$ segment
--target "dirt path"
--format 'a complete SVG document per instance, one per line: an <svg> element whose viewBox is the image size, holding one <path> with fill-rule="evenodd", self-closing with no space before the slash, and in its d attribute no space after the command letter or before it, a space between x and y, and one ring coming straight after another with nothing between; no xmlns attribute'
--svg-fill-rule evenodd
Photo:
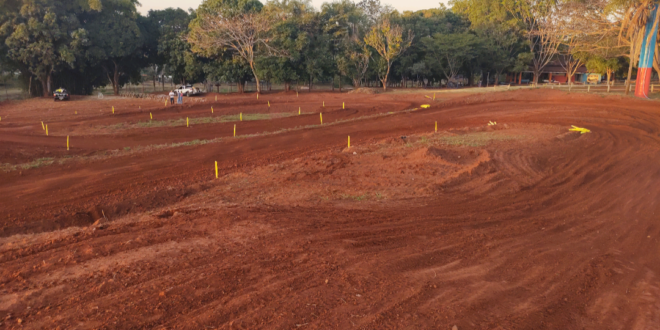
<svg viewBox="0 0 660 330"><path fill-rule="evenodd" d="M374 96L375 110L364 109L362 114L395 113L358 120L360 116L336 109L335 118L355 119L343 123L197 145L124 154L0 174L0 216L2 227L0 242L0 318L3 327L39 329L142 328L171 329L421 329L562 329L654 329L660 322L660 226L656 223L659 206L660 118L657 103L623 98L526 91L461 96L427 109L401 113L424 102L423 94ZM301 117L245 123L255 133L305 125ZM145 140L155 143L169 135L174 139L192 139L181 127L143 129ZM32 133L12 133L3 118L0 139L22 135L26 144L36 145L43 141ZM99 136L107 149L116 148L130 138L125 133ZM210 139L214 129L227 129L227 122L194 130ZM583 135L566 130L573 124L593 131ZM214 181L213 162L218 161L221 179ZM105 214L109 219L90 225ZM345 149L348 134L353 148ZM498 121L495 127L485 125L489 120ZM432 134L436 120L439 133Z"/></svg>

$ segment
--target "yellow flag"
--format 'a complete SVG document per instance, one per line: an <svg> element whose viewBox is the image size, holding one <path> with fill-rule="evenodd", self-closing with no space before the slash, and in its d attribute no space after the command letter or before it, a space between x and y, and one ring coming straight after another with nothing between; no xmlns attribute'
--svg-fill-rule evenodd
<svg viewBox="0 0 660 330"><path fill-rule="evenodd" d="M568 130L571 131L576 131L581 133L579 134L583 134L591 132L589 129L577 127L577 126L572 125L571 124L572 128Z"/></svg>

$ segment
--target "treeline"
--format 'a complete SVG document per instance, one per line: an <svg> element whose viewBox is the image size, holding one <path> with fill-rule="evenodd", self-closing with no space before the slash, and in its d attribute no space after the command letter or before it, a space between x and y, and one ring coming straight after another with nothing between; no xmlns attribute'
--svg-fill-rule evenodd
<svg viewBox="0 0 660 330"><path fill-rule="evenodd" d="M257 0L206 0L194 12L175 9L150 11L146 17L136 11L137 0L0 0L0 71L18 72L24 88L34 95L48 95L52 89L62 86L77 94L90 94L94 88L110 85L116 94L125 83L139 83L146 72L154 82L171 75L176 83L236 82L241 92L246 82L254 82L260 90L264 82L283 84L287 90L294 84L311 86L318 82L332 82L337 85L370 86L425 86L464 77L471 83L494 76L495 83L505 73L534 72L536 82L544 67L553 61L561 63L570 77L580 65L586 64L591 72L610 74L636 63L627 59L636 52L638 33L631 24L646 24L626 15L640 3L588 0L575 1L453 0L451 10L444 7L400 13L376 0L351 1L347 0L324 3L318 11L308 0L271 0L264 4Z"/></svg>

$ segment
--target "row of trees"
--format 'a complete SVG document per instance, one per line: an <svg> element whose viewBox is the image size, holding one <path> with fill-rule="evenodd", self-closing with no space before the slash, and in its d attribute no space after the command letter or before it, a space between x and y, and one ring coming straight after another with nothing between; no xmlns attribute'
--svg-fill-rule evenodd
<svg viewBox="0 0 660 330"><path fill-rule="evenodd" d="M502 74L532 70L536 82L544 68L553 61L562 64L569 79L583 63L593 72L603 72L609 77L628 62L629 79L641 46L641 39L652 0L452 0L450 9L443 7L413 12L400 13L376 0L337 0L323 4L317 11L308 0L272 0L264 4L257 0L205 0L194 12L175 9L152 11L145 17L136 11L137 0L6 0L0 2L0 72L18 72L25 88L33 95L48 95L52 89L62 86L78 94L90 94L95 87L111 85L115 93L127 82L138 83L146 73L154 81L164 82L163 76L172 76L176 82L236 82L241 92L246 82L255 81L258 91L263 88L263 81L281 83L287 90L295 83L309 86L322 81L359 86L422 86L463 76L471 81L493 75L496 83Z"/></svg>

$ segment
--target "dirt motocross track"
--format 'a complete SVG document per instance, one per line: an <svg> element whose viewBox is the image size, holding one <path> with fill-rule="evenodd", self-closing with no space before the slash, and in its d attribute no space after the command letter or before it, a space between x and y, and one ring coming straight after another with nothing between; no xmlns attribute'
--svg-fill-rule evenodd
<svg viewBox="0 0 660 330"><path fill-rule="evenodd" d="M35 100L0 105L0 329L453 329L645 329L660 328L660 107L657 102L540 90L526 90L476 94L438 93L435 101L425 97L431 92L378 94L292 93L218 96L176 107L149 100L75 98L70 103ZM591 133L568 132L571 125L589 128ZM71 149L66 151L66 135L71 137ZM218 162L219 179L215 179L214 162ZM48 137L40 122L49 125Z"/></svg>

